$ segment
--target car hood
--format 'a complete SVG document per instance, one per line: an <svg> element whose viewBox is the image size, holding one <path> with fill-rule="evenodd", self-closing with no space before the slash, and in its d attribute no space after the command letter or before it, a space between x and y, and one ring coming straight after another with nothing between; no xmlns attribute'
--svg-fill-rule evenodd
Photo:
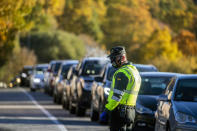
<svg viewBox="0 0 197 131"><path fill-rule="evenodd" d="M188 102L178 101L174 101L173 104L177 111L180 112L190 115L196 118L197 120L197 102Z"/></svg>
<svg viewBox="0 0 197 131"><path fill-rule="evenodd" d="M44 79L44 74L36 74L35 73L34 78Z"/></svg>
<svg viewBox="0 0 197 131"><path fill-rule="evenodd" d="M85 82L93 82L94 81L94 77L93 77L83 76L85 77L81 77L83 78Z"/></svg>
<svg viewBox="0 0 197 131"><path fill-rule="evenodd" d="M158 96L148 95L138 95L137 102L139 104L143 106L152 110L152 111L156 111L157 108Z"/></svg>

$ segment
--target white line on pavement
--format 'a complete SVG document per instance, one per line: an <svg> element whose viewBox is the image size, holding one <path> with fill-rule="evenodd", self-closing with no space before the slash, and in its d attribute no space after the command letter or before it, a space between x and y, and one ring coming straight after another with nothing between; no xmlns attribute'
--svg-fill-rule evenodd
<svg viewBox="0 0 197 131"><path fill-rule="evenodd" d="M62 131L67 131L67 130L64 125L59 122L56 117L55 117L46 110L40 105L38 103L30 94L26 92L27 91L21 88L19 89L24 92L29 98L30 100L31 98L31 100L44 114L52 121L56 124L57 124L58 128Z"/></svg>
<svg viewBox="0 0 197 131"><path fill-rule="evenodd" d="M39 109L34 105L0 105L0 109ZM45 109L62 109L62 107L58 106L49 105L45 106L41 106Z"/></svg>

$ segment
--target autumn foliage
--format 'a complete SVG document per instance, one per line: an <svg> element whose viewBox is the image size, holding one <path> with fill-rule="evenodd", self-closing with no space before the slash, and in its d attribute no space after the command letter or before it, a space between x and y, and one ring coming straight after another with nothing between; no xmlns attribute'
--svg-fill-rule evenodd
<svg viewBox="0 0 197 131"><path fill-rule="evenodd" d="M18 40L19 45L33 51L38 59L38 62L45 62L51 59L70 58L82 58L85 54L86 41L80 36L83 35L87 36L97 43L97 46L107 50L116 45L117 42L125 46L127 51L129 60L136 63L153 64L158 67L160 71L171 71L187 73L195 73L196 68L197 50L197 28L196 24L197 18L197 5L195 0L0 0L0 70L7 65L12 57L13 52L16 47L15 41ZM51 52L51 55L46 55L46 58L41 59L41 54L48 54L45 52ZM39 52L37 47L41 47L47 49ZM183 70L179 65L187 66L187 70ZM50 49L43 46L49 46L52 42ZM38 40L43 40L43 44ZM59 51L64 52L58 54ZM79 46L76 45L79 41ZM67 50L69 46L70 50Z"/></svg>

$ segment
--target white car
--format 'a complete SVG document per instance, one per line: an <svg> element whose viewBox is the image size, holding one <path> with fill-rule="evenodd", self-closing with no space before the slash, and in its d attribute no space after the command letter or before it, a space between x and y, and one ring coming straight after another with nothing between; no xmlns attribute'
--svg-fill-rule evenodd
<svg viewBox="0 0 197 131"><path fill-rule="evenodd" d="M35 90L44 88L44 73L48 68L48 64L39 64L35 66L34 65L32 76L31 74L30 83L30 90L33 91L37 91Z"/></svg>

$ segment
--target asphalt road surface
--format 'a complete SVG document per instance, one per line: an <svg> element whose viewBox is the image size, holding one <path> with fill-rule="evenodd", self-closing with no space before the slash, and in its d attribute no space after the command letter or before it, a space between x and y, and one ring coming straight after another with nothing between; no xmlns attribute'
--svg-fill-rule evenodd
<svg viewBox="0 0 197 131"><path fill-rule="evenodd" d="M74 115L65 110L63 110L61 105L54 104L53 101L52 97L49 96L45 94L41 91L34 92L30 92L29 89L25 88L11 88L7 89L0 89L0 131L107 131L109 130L107 125L101 125L95 122L91 122L89 117L89 113L88 111L85 117L77 117Z"/></svg>

